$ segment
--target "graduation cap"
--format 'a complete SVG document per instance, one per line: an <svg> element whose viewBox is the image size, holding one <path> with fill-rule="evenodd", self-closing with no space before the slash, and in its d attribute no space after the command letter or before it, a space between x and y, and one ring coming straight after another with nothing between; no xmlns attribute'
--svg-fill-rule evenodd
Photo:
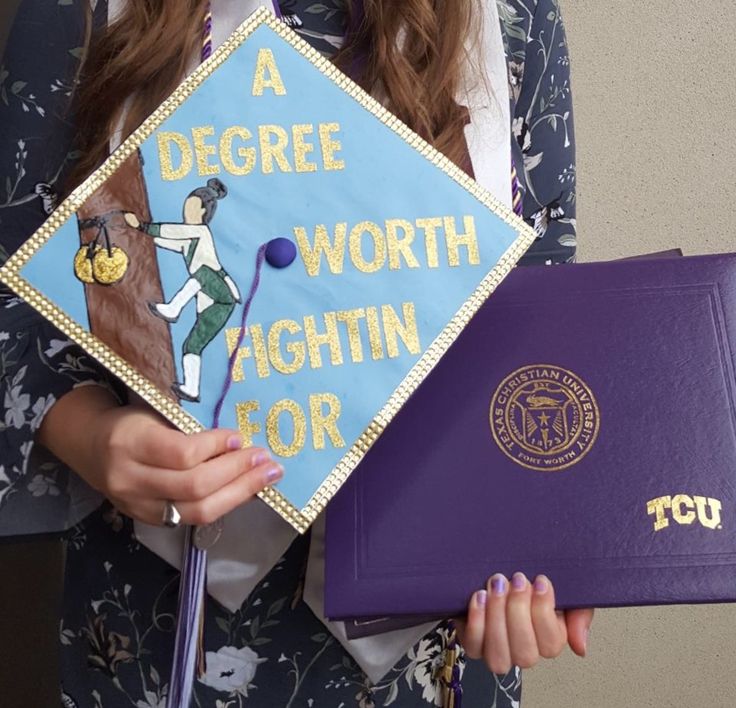
<svg viewBox="0 0 736 708"><path fill-rule="evenodd" d="M262 445L286 466L286 477L260 496L300 532L305 531L481 305L535 238L531 229L266 10L255 13L209 60L200 66L56 211L0 271L1 279L185 433L216 424L240 429L247 444ZM129 171L132 202L111 201L105 187L110 177Z"/></svg>

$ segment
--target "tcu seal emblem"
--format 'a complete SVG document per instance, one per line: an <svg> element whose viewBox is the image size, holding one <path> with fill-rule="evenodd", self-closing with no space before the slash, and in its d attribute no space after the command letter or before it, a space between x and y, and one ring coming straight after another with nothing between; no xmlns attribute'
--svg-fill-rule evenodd
<svg viewBox="0 0 736 708"><path fill-rule="evenodd" d="M596 400L587 385L572 372L553 365L532 365L520 369L507 376L496 389L490 405L490 423L494 439L503 452L518 464L537 471L553 471L567 468L581 460L591 448L599 432L600 416Z"/></svg>

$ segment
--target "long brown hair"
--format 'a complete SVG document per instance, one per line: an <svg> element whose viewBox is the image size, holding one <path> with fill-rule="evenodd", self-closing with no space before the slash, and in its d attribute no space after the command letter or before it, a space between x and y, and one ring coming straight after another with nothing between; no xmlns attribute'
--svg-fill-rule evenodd
<svg viewBox="0 0 736 708"><path fill-rule="evenodd" d="M355 78L370 92L380 94L387 107L419 134L459 165L465 166L466 151L463 133L467 111L454 101L462 80L465 41L471 29L471 0L364 0L364 17L334 60L344 69L361 66L360 75ZM128 0L123 12L91 40L82 70L75 106L82 157L69 179L72 188L102 162L107 153L108 141L123 115L122 138L126 137L168 96L182 79L200 44L207 0Z"/></svg>

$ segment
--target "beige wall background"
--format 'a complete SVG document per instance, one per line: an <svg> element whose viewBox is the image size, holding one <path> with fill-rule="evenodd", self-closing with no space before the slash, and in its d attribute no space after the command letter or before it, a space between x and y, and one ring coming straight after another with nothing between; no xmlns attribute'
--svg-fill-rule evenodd
<svg viewBox="0 0 736 708"><path fill-rule="evenodd" d="M685 0L616 1L562 0L572 59L578 154L578 224L580 261L601 260L676 247L688 254L736 251L736 229L733 222L736 152L736 17L732 0L698 3ZM568 652L563 658L526 672L523 708L639 708L676 706L686 708L734 708L736 699L736 606L688 607L605 610L597 612L590 640L589 657L581 661Z"/></svg>

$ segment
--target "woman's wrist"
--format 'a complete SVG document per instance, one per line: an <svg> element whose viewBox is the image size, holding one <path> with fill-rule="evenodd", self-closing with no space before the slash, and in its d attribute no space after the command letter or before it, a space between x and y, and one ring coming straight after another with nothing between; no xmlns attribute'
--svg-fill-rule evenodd
<svg viewBox="0 0 736 708"><path fill-rule="evenodd" d="M72 469L79 472L86 466L87 459L90 454L95 433L105 413L120 406L119 401L110 390L102 386L92 384L76 387L62 397L50 408L36 434L35 441L45 447Z"/></svg>

